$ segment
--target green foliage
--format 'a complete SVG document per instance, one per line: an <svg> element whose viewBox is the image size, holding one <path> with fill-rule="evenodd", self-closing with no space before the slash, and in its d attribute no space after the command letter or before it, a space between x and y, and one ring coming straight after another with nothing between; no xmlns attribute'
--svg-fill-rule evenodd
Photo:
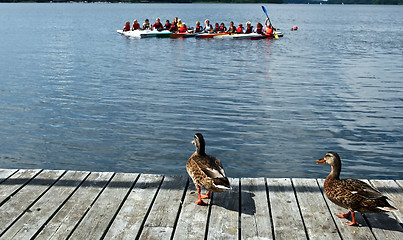
<svg viewBox="0 0 403 240"><path fill-rule="evenodd" d="M298 3L302 4L311 3L320 3L322 0L80 0L75 0L75 2L84 2L82 1L91 2L97 2L101 1L108 2L123 2L138 3L142 2L165 3L201 3L205 2L214 3L265 3L274 3L278 4L285 3ZM403 5L403 0L329 0L322 3L331 4L367 4L390 5ZM45 2L49 2L52 0L0 0L0 2L10 3L27 2L36 2L41 3ZM53 0L53 2L70 2L70 0Z"/></svg>

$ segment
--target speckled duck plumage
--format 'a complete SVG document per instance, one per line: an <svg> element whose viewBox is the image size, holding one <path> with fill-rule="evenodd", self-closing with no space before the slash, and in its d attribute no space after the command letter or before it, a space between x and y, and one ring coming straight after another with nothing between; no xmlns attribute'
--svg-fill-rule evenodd
<svg viewBox="0 0 403 240"><path fill-rule="evenodd" d="M203 136L199 133L195 133L194 139L192 143L196 145L196 150L191 156L188 160L186 167L188 173L195 185L198 190L199 196L199 200L197 204L203 205L205 204L201 199L209 197L211 191L212 192L221 192L230 189L230 184L228 178L227 178L221 163L220 160L213 156L207 155L205 151L205 142ZM202 187L209 191L207 195L204 196L200 195L200 188Z"/></svg>
<svg viewBox="0 0 403 240"><path fill-rule="evenodd" d="M329 200L339 206L349 210L348 214L338 214L336 215L342 218L346 218L352 215L352 222L347 222L348 225L358 225L354 217L354 212L357 211L363 213L373 213L397 210L396 208L389 204L387 200L388 198L365 182L355 179L341 179L339 178L341 170L341 161L339 155L334 152L329 152L321 159L316 161L319 163L326 163L331 165L331 171L324 183L324 191Z"/></svg>

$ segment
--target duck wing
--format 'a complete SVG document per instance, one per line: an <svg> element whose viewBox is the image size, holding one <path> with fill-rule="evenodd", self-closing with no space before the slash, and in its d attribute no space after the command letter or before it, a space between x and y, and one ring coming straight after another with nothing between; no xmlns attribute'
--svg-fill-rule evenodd
<svg viewBox="0 0 403 240"><path fill-rule="evenodd" d="M205 172L207 176L211 177L212 178L226 178L226 175L223 168L221 163L217 158L210 156L209 155L206 162L207 163L202 165L204 166L200 166L203 172Z"/></svg>
<svg viewBox="0 0 403 240"><path fill-rule="evenodd" d="M387 197L383 195L383 194L366 183L362 181L355 179L344 179L340 181L342 182L341 183L345 189L351 192L352 194L361 196L362 197L369 200L384 199L388 199Z"/></svg>

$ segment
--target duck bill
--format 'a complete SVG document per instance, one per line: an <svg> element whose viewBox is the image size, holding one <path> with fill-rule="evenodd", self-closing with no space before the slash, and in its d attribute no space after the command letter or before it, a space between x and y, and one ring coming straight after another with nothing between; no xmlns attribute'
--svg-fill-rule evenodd
<svg viewBox="0 0 403 240"><path fill-rule="evenodd" d="M322 159L318 159L320 160L316 160L316 163L319 164L326 163L326 160Z"/></svg>

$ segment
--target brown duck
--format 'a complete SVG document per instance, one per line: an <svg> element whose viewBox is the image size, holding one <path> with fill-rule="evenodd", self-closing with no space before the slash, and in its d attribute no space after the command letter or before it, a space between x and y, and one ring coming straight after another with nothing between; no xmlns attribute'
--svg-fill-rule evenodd
<svg viewBox="0 0 403 240"><path fill-rule="evenodd" d="M198 198L199 200L195 203L199 205L208 205L201 199L209 198L211 192L220 192L231 189L230 184L222 166L220 160L213 156L207 155L205 152L205 142L203 136L199 133L194 134L194 139L192 143L196 145L196 151L191 156L188 160L186 167L187 171L194 183L197 189L198 193ZM209 192L205 195L201 195L201 187L205 188Z"/></svg>
<svg viewBox="0 0 403 240"><path fill-rule="evenodd" d="M321 159L315 161L318 163L326 163L331 165L331 171L324 183L324 191L329 200L341 207L348 209L350 211L345 214L341 213L336 215L341 218L348 218L352 215L352 220L344 223L351 226L358 226L358 223L356 222L354 212L369 213L385 212L398 209L389 204L387 200L388 198L380 193L380 192L364 182L356 179L338 179L341 171L341 161L339 155L334 152L329 152Z"/></svg>

